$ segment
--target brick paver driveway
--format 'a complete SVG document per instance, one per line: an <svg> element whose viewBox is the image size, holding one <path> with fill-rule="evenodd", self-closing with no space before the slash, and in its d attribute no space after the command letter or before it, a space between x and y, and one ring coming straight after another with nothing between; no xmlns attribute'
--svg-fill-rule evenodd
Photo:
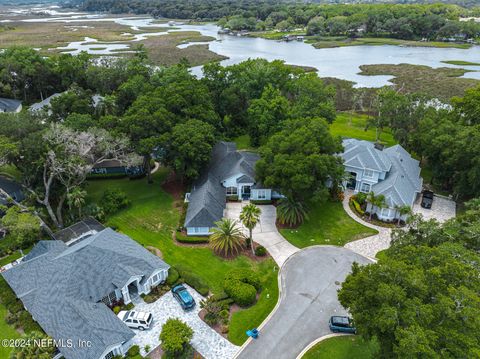
<svg viewBox="0 0 480 359"><path fill-rule="evenodd" d="M299 251L299 249L288 242L278 231L275 224L276 220L276 208L272 205L258 205L262 212L261 215L260 222L253 231L253 240L265 247L277 264L281 267L291 255ZM237 220L239 220L241 209L249 202L228 202L225 211L225 217ZM248 234L248 230L242 226L244 228L245 234Z"/></svg>
<svg viewBox="0 0 480 359"><path fill-rule="evenodd" d="M444 222L449 219L455 217L456 213L456 203L451 199L444 197L434 196L434 198L431 209L426 209L420 206L421 201L421 197L420 195L413 207L413 212L422 214L422 215L426 220L431 219L435 219L440 222Z"/></svg>

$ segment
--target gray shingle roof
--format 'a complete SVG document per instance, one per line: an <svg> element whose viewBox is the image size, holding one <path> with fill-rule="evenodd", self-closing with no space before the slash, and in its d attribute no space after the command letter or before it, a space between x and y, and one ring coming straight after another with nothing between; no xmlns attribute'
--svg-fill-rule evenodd
<svg viewBox="0 0 480 359"><path fill-rule="evenodd" d="M77 244L68 246L62 241L56 240L39 242L22 262L1 274L5 279L27 309L48 335L58 340L62 339L85 340L91 341L92 346L88 348L58 348L67 359L99 358L108 346L122 343L132 338L134 334L106 305L98 301L118 287L123 287L132 275L150 276L155 270L170 268L167 264L127 236L107 228Z"/></svg>
<svg viewBox="0 0 480 359"><path fill-rule="evenodd" d="M255 174L255 163L259 158L258 154L236 150L236 145L232 142L220 142L215 145L212 151L211 161L198 180L194 182L190 196L184 227L213 227L215 222L222 219L226 201L226 191L221 182L235 175L241 174L244 175L237 180L249 182L238 182L241 183L250 183L254 182Z"/></svg>
<svg viewBox="0 0 480 359"><path fill-rule="evenodd" d="M64 93L54 93L54 94L37 103L32 104L29 109L31 111L38 111L44 109L49 111L50 112L51 112L50 107L51 100L57 97L62 95Z"/></svg>
<svg viewBox="0 0 480 359"><path fill-rule="evenodd" d="M64 241L62 242L66 243L74 239L78 238L87 233L99 232L106 228L99 222L96 219L89 217L71 226L57 232L53 235L54 239Z"/></svg>
<svg viewBox="0 0 480 359"><path fill-rule="evenodd" d="M348 166L364 168L382 172L388 172L391 166L391 162L390 160L383 151L377 150L372 142L356 140L357 139L343 139L344 152L342 153L342 157L344 160L344 164Z"/></svg>
<svg viewBox="0 0 480 359"><path fill-rule="evenodd" d="M21 101L15 100L14 99L0 98L0 112L16 112L21 106Z"/></svg>
<svg viewBox="0 0 480 359"><path fill-rule="evenodd" d="M0 188L4 191L15 200L19 202L23 201L25 198L24 194L22 190L22 186L18 183L14 181L3 176L0 176ZM6 199L0 196L0 203L4 204L8 203Z"/></svg>
<svg viewBox="0 0 480 359"><path fill-rule="evenodd" d="M383 172L387 172L385 179L372 186L371 190L376 194L383 194L389 207L393 208L397 205L412 205L417 195L421 190L423 181L420 175L419 161L413 159L407 151L401 145L396 145L383 150L376 149L372 142L356 140L357 139L345 139L343 143L345 150L342 156L345 165L366 169L370 169Z"/></svg>

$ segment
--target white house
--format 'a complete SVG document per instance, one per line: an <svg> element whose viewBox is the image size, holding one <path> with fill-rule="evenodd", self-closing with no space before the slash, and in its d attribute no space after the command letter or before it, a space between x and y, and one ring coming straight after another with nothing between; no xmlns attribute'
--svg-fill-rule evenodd
<svg viewBox="0 0 480 359"><path fill-rule="evenodd" d="M215 223L223 217L227 196L234 196L242 200L269 200L278 195L269 188L265 188L262 184L255 180L255 163L259 158L259 154L243 151L237 151L235 143L229 142L220 142L214 147L209 165L202 174L199 179L194 182L191 192L186 194L186 200L189 202L184 225L187 231L187 235L209 235Z"/></svg>
<svg viewBox="0 0 480 359"><path fill-rule="evenodd" d="M423 181L420 175L419 161L413 159L407 151L399 144L385 149L380 145L371 142L352 139L345 139L343 143L344 151L341 155L344 161L345 170L350 178L344 182L344 187L351 189L356 193L361 192L367 193L372 192L376 195L384 195L386 200L386 208L373 207L373 211L381 220L392 221L399 218L398 207L406 205L412 207L422 188ZM368 203L367 210L371 211L371 205Z"/></svg>
<svg viewBox="0 0 480 359"><path fill-rule="evenodd" d="M58 342L71 340L75 343L82 341L90 343L87 347L71 346L59 346L59 352L67 359L110 359L117 355L124 355L132 344L131 340L135 333L121 321L109 307L116 305L120 300L127 304L136 296L143 293L149 293L153 287L166 280L170 266L127 236L116 232L110 228L105 228L95 220L87 220L54 234L55 240L46 240L38 242L29 254L18 264L1 273L26 308L46 333Z"/></svg>

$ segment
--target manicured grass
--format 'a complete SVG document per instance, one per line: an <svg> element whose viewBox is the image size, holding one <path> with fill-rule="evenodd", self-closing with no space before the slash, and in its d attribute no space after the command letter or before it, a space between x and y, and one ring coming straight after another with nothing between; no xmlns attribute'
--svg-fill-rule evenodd
<svg viewBox="0 0 480 359"><path fill-rule="evenodd" d="M341 203L328 201L326 202L317 204L309 210L308 214L309 218L297 229L281 229L280 232L289 242L298 247L302 248L314 245L335 245L342 246L351 241L367 237L378 233L377 231L364 226L358 223L348 216L344 210Z"/></svg>
<svg viewBox="0 0 480 359"><path fill-rule="evenodd" d="M1 267L12 262L21 257L21 255L20 251L16 251L16 252L10 255L4 257L0 259L0 267Z"/></svg>
<svg viewBox="0 0 480 359"><path fill-rule="evenodd" d="M301 359L348 359L352 358L359 359L372 359L378 357L377 353L379 349L377 341L368 342L364 341L361 337L348 335L350 336L333 337L320 342L310 349Z"/></svg>
<svg viewBox="0 0 480 359"><path fill-rule="evenodd" d="M11 326L6 323L4 319L7 313L7 311L4 305L0 303L0 341L4 339L15 339L20 337L20 334ZM8 346L0 345L0 358L9 358L11 352L13 348ZM0 280L3 281L3 277L0 277Z"/></svg>
<svg viewBox="0 0 480 359"><path fill-rule="evenodd" d="M228 337L231 342L238 345L243 344L247 338L246 331L252 328L258 327L273 309L277 302L279 293L278 292L278 268L271 266L270 260L259 264L259 268L261 269L263 287L257 304L245 310L237 312L232 315Z"/></svg>
<svg viewBox="0 0 480 359"><path fill-rule="evenodd" d="M375 141L376 137L376 133L375 128L366 129L368 117L369 116L355 113L339 112L334 122L330 126L330 131L332 135L337 136L355 138L360 140ZM397 144L389 129L385 129L380 136L380 141L388 146L391 146Z"/></svg>
<svg viewBox="0 0 480 359"><path fill-rule="evenodd" d="M433 68L426 66L407 64L400 64L396 65L386 64L376 64L374 65L360 65L361 70L360 74L365 76L388 75L394 76L391 82L395 84L397 88L401 88L404 93L423 93L448 103L453 96L463 96L466 89L480 85L480 81L473 79L460 77L470 70L459 68L444 67L440 68Z"/></svg>
<svg viewBox="0 0 480 359"><path fill-rule="evenodd" d="M235 142L238 150L253 150L253 148L250 143L250 136L246 134L245 134L232 139L233 142Z"/></svg>
<svg viewBox="0 0 480 359"><path fill-rule="evenodd" d="M263 284L265 289L256 305L246 310L244 314L238 313L241 320L233 319L230 328L236 344L241 344L245 338L241 334L245 327L253 327L263 320L277 301L278 295L271 287L272 283L269 274L274 272L275 262L270 259L260 262L255 262L244 256L240 256L230 260L223 259L214 254L210 248L179 246L174 243L172 237L172 232L176 229L180 215L179 209L183 203L179 202L174 204L172 197L161 188L161 184L168 173L166 169L162 168L153 176L154 184L147 184L146 179L136 180L121 179L113 180L100 180L89 182L88 189L88 199L89 203L96 202L101 205L99 201L105 188L118 188L124 191L132 203L130 207L109 218L106 224L129 236L144 246L154 246L162 252L164 260L171 265L183 265L202 278L209 286L213 293L221 293L223 278L228 271L235 268L250 268L258 272L264 280ZM270 293L270 298L266 298L266 293Z"/></svg>
<svg viewBox="0 0 480 359"><path fill-rule="evenodd" d="M465 61L461 60L449 60L447 61L442 61L442 63L450 64L454 65L465 66L480 66L480 63L474 62Z"/></svg>

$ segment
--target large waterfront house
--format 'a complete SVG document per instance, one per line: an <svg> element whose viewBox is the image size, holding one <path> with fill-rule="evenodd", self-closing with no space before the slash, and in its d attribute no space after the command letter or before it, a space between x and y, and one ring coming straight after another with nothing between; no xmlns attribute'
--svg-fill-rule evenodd
<svg viewBox="0 0 480 359"><path fill-rule="evenodd" d="M350 178L343 183L345 187L352 190L356 193L361 192L367 193L372 192L376 195L384 195L386 202L386 208L373 207L368 203L367 210L377 214L379 219L386 221L392 221L400 217L398 208L402 206L412 206L422 189L422 180L420 173L419 161L415 160L402 146L398 145L387 148L371 142L352 139L345 139L343 143L344 151L341 155L344 161L345 170Z"/></svg>
<svg viewBox="0 0 480 359"><path fill-rule="evenodd" d="M237 151L235 143L229 142L220 142L213 148L211 159L208 165L197 180L193 183L191 192L186 195L188 207L184 226L188 235L209 235L216 222L223 217L227 197L237 198L241 200L269 200L279 195L270 189L265 187L255 179L255 163L260 158L258 154L245 151Z"/></svg>
<svg viewBox="0 0 480 359"><path fill-rule="evenodd" d="M42 329L57 342L89 343L89 346L67 345L58 347L61 355L67 359L110 359L117 355L124 355L130 347L134 332L123 323L109 307L119 302L130 303L133 297L143 293L149 293L152 288L167 279L169 266L164 262L127 236L105 227L91 218L79 223L54 235L55 240L44 240L37 243L28 255L19 263L2 273L4 278Z"/></svg>

